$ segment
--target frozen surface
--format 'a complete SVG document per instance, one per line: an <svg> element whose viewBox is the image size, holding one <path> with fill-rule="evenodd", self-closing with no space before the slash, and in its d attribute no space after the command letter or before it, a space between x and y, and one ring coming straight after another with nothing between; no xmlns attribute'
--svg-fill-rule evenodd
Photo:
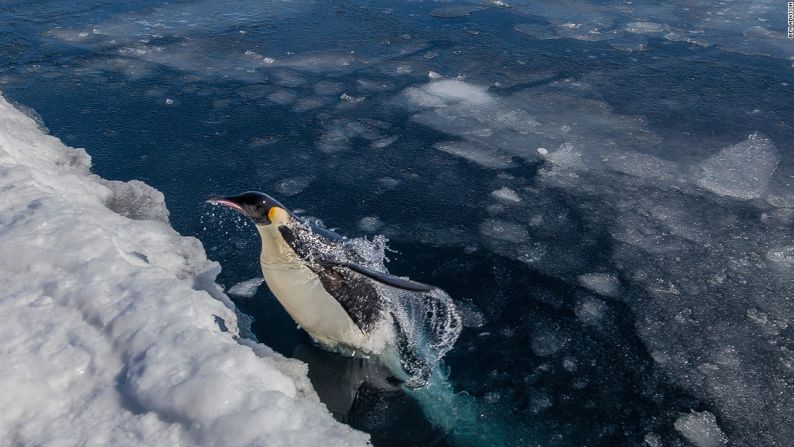
<svg viewBox="0 0 794 447"><path fill-rule="evenodd" d="M90 173L90 159L84 150L66 147L58 139L44 134L35 123L0 97L0 244L4 248L0 257L0 312L3 316L0 374L0 429L4 440L21 445L209 445L218 446L270 445L366 444L368 436L336 422L317 398L307 378L305 364L285 358L265 346L238 339L237 319L231 303L214 281L219 265L207 260L199 240L178 235L169 225L162 194L140 182L108 182Z"/></svg>
<svg viewBox="0 0 794 447"><path fill-rule="evenodd" d="M769 140L757 134L751 134L746 141L735 144L722 150L717 154L703 161L699 167L697 183L701 186L719 195L731 196L741 199L751 199L761 197L765 192L768 184L779 162L779 157Z"/></svg>
<svg viewBox="0 0 794 447"><path fill-rule="evenodd" d="M697 447L719 447L727 444L728 440L717 424L715 415L707 411L702 412L694 412L690 414L681 416L674 424L675 428L688 440Z"/></svg>

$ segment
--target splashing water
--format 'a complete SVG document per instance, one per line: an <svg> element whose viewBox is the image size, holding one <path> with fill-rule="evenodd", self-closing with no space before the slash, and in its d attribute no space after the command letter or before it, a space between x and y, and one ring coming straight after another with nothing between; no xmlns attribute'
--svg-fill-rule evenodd
<svg viewBox="0 0 794 447"><path fill-rule="evenodd" d="M390 317L397 330L392 332L394 340L388 340L389 344L397 348L400 364L404 373L408 375L406 385L414 388L426 385L432 373L443 357L452 347L460 334L462 327L461 318L451 297L442 290L434 287L427 291L414 291L401 289L378 283L374 287L386 306L385 314ZM332 244L318 233L317 226L297 220L291 226L293 231L302 234L301 240L306 240L313 248L308 262L316 262L321 258L325 261L330 260L338 264L355 263L382 273L388 273L386 266L387 239L383 236L379 235L369 239L365 237L349 239L344 238Z"/></svg>

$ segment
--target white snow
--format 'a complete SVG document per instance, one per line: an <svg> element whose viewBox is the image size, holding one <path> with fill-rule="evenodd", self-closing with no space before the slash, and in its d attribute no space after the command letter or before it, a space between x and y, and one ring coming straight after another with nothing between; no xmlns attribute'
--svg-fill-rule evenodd
<svg viewBox="0 0 794 447"><path fill-rule="evenodd" d="M264 345L238 339L238 325L233 306L214 281L220 266L208 260L198 240L178 235L165 220L167 213L161 195L141 182L110 183L90 173L90 157L81 149L70 148L38 129L36 123L0 97L0 246L0 314L4 320L0 328L0 431L4 440L17 445L196 445L219 446L276 445L364 445L369 437L335 421L318 399L307 378L305 364L279 356Z"/></svg>
<svg viewBox="0 0 794 447"><path fill-rule="evenodd" d="M707 411L702 412L695 412L679 417L674 424L675 429L679 432L696 447L718 447L727 444L728 439L717 424L715 415Z"/></svg>

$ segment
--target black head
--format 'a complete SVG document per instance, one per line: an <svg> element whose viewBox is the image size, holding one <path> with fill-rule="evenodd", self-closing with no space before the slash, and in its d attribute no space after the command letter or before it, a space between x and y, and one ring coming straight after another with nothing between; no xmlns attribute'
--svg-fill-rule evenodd
<svg viewBox="0 0 794 447"><path fill-rule="evenodd" d="M236 196L222 197L212 197L207 200L209 203L226 206L235 210L254 221L258 225L269 225L275 220L282 220L290 214L283 205L276 200L264 193L251 191Z"/></svg>

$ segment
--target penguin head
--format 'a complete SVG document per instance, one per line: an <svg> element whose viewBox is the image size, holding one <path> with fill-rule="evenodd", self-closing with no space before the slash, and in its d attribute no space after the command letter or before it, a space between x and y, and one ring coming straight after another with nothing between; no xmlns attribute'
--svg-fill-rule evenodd
<svg viewBox="0 0 794 447"><path fill-rule="evenodd" d="M236 196L222 197L212 197L207 200L210 204L222 205L233 209L243 215L249 218L257 225L283 224L288 222L290 218L290 213L281 203L264 193L251 191Z"/></svg>

